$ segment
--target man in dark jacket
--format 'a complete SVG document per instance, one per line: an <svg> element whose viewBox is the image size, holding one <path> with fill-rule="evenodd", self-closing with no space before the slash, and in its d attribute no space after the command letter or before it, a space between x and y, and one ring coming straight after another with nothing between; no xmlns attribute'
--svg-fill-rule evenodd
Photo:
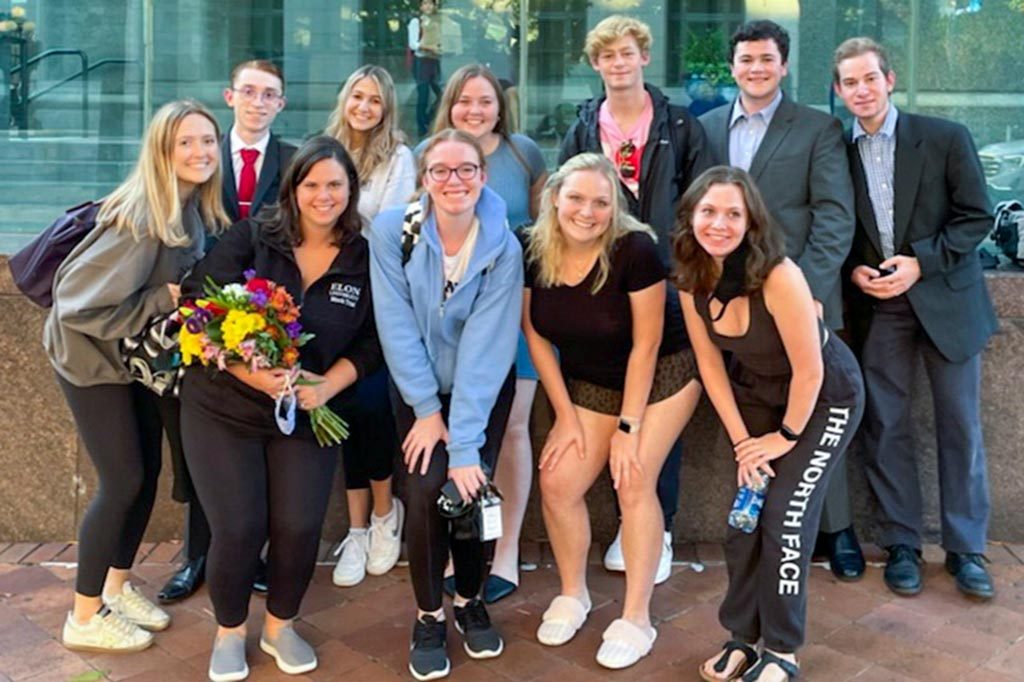
<svg viewBox="0 0 1024 682"><path fill-rule="evenodd" d="M284 78L278 65L265 60L248 60L232 68L229 87L224 90L225 101L234 113L233 124L221 139L222 177L222 196L225 210L233 223L258 212L262 205L276 203L282 175L296 149L273 134L270 129L277 115L285 107ZM172 603L190 596L203 582L210 537L209 525L193 486L184 459L180 430L174 426L166 429L175 472L173 498L186 504L185 563L169 579L157 595L161 603ZM160 402L166 424L178 424L178 399L169 398ZM261 563L254 590L262 594L266 592L265 566ZM206 247L211 248L215 240L208 235Z"/></svg>
<svg viewBox="0 0 1024 682"><path fill-rule="evenodd" d="M990 506L980 411L981 351L998 326L976 249L992 227L992 216L983 171L970 134L963 125L897 110L889 99L896 80L884 48L869 38L851 38L837 48L834 60L835 89L855 118L848 140L849 163L855 189L857 228L849 260L851 317L866 327L861 361L868 395L862 432L868 480L879 504L880 543L889 552L883 579L892 592L914 596L922 589L921 562L922 503L910 419L910 390L919 356L928 374L935 409L942 537L947 569L963 594L986 600L995 592L983 558Z"/></svg>
<svg viewBox="0 0 1024 682"><path fill-rule="evenodd" d="M582 152L604 153L615 166L631 213L656 231L659 253L666 266L670 267L671 234L674 228L677 201L693 180L710 165L704 133L698 121L683 107L671 105L667 97L656 88L644 82L643 69L650 61L651 34L648 25L630 17L612 16L601 21L588 33L584 51L594 69L602 78L605 94L579 105L577 120L570 127L562 144L559 164ZM658 481L658 494L664 517L665 539L655 582L660 584L670 576L672 556L672 523L678 506L681 447L677 441L666 459ZM620 528L615 540L606 553L604 563L608 570L624 570ZM671 314L681 316L678 298L671 289L666 302Z"/></svg>

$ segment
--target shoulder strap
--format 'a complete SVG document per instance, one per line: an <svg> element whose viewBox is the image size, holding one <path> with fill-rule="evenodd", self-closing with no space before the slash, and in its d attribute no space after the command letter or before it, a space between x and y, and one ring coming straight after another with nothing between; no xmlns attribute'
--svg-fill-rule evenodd
<svg viewBox="0 0 1024 682"><path fill-rule="evenodd" d="M408 205L403 219L401 239L401 263L403 267L407 264L411 257L414 247L418 243L422 227L422 205L418 200Z"/></svg>

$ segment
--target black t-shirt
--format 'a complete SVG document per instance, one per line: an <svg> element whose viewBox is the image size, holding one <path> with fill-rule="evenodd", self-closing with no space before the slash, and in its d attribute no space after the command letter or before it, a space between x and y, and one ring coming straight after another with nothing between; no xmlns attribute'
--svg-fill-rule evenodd
<svg viewBox="0 0 1024 682"><path fill-rule="evenodd" d="M598 270L597 263L581 283L575 286L540 287L536 283L538 272L536 265L527 263L525 269L525 285L531 289L530 315L534 329L558 348L563 375L568 379L576 379L617 390L623 390L629 354L632 349L632 316L629 293L639 291L667 278L653 239L645 232L630 232L619 239L613 248L608 279L596 295L590 291ZM662 342L659 349L659 358L685 349L688 344L677 294L673 288L669 288Z"/></svg>

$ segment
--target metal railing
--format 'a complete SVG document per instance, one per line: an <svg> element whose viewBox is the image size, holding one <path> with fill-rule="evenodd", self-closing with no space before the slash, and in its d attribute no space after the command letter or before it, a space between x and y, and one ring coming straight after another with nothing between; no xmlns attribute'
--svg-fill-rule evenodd
<svg viewBox="0 0 1024 682"><path fill-rule="evenodd" d="M81 94L82 100L81 109L83 133L88 127L89 105L89 73L104 66L137 64L137 60L110 58L105 58L90 65L87 54L83 50L64 48L56 48L47 50L29 59L22 59L18 65L10 69L10 74L22 73L18 83L19 95L17 99L11 99L11 116L16 122L20 131L28 131L30 106L32 102L70 82L81 79ZM30 82L28 68L50 57L76 55L80 62L80 70L38 91L30 93Z"/></svg>

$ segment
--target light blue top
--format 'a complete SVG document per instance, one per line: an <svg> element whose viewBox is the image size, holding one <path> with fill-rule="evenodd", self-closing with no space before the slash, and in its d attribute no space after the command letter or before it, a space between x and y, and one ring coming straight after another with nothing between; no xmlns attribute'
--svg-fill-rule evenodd
<svg viewBox="0 0 1024 682"><path fill-rule="evenodd" d="M421 236L403 269L401 239L405 207L386 210L375 218L370 229L370 269L375 317L387 365L404 402L411 407L418 419L441 411L440 395L451 394L448 453L450 468L480 464L479 451L485 441L485 429L499 392L515 358L522 298L523 274L521 244L506 226L506 206L502 198L485 186L475 209L481 228L466 272L446 302L443 298L443 250L432 211L422 223ZM426 212L429 200L425 195L421 200Z"/></svg>
<svg viewBox="0 0 1024 682"><path fill-rule="evenodd" d="M729 164L749 172L750 167L774 115L782 100L782 93L779 89L771 102L763 109L753 114L747 114L744 110L741 103L741 97L737 97L734 103L729 125Z"/></svg>
<svg viewBox="0 0 1024 682"><path fill-rule="evenodd" d="M864 170L868 186L868 191L878 231L884 258L888 259L895 255L894 234L894 184L897 111L896 107L890 103L888 111L882 125L874 135L868 134L861 125L859 119L855 119L852 128L852 139L857 143L861 163Z"/></svg>
<svg viewBox="0 0 1024 682"><path fill-rule="evenodd" d="M494 152L486 156L487 172L487 185L503 199L507 205L509 226L514 229L533 222L530 216L530 189L546 172L546 167L541 150L531 138L520 134L512 134L510 138L523 160L519 158L503 138ZM418 159L426 143L426 139L415 148L415 153Z"/></svg>

